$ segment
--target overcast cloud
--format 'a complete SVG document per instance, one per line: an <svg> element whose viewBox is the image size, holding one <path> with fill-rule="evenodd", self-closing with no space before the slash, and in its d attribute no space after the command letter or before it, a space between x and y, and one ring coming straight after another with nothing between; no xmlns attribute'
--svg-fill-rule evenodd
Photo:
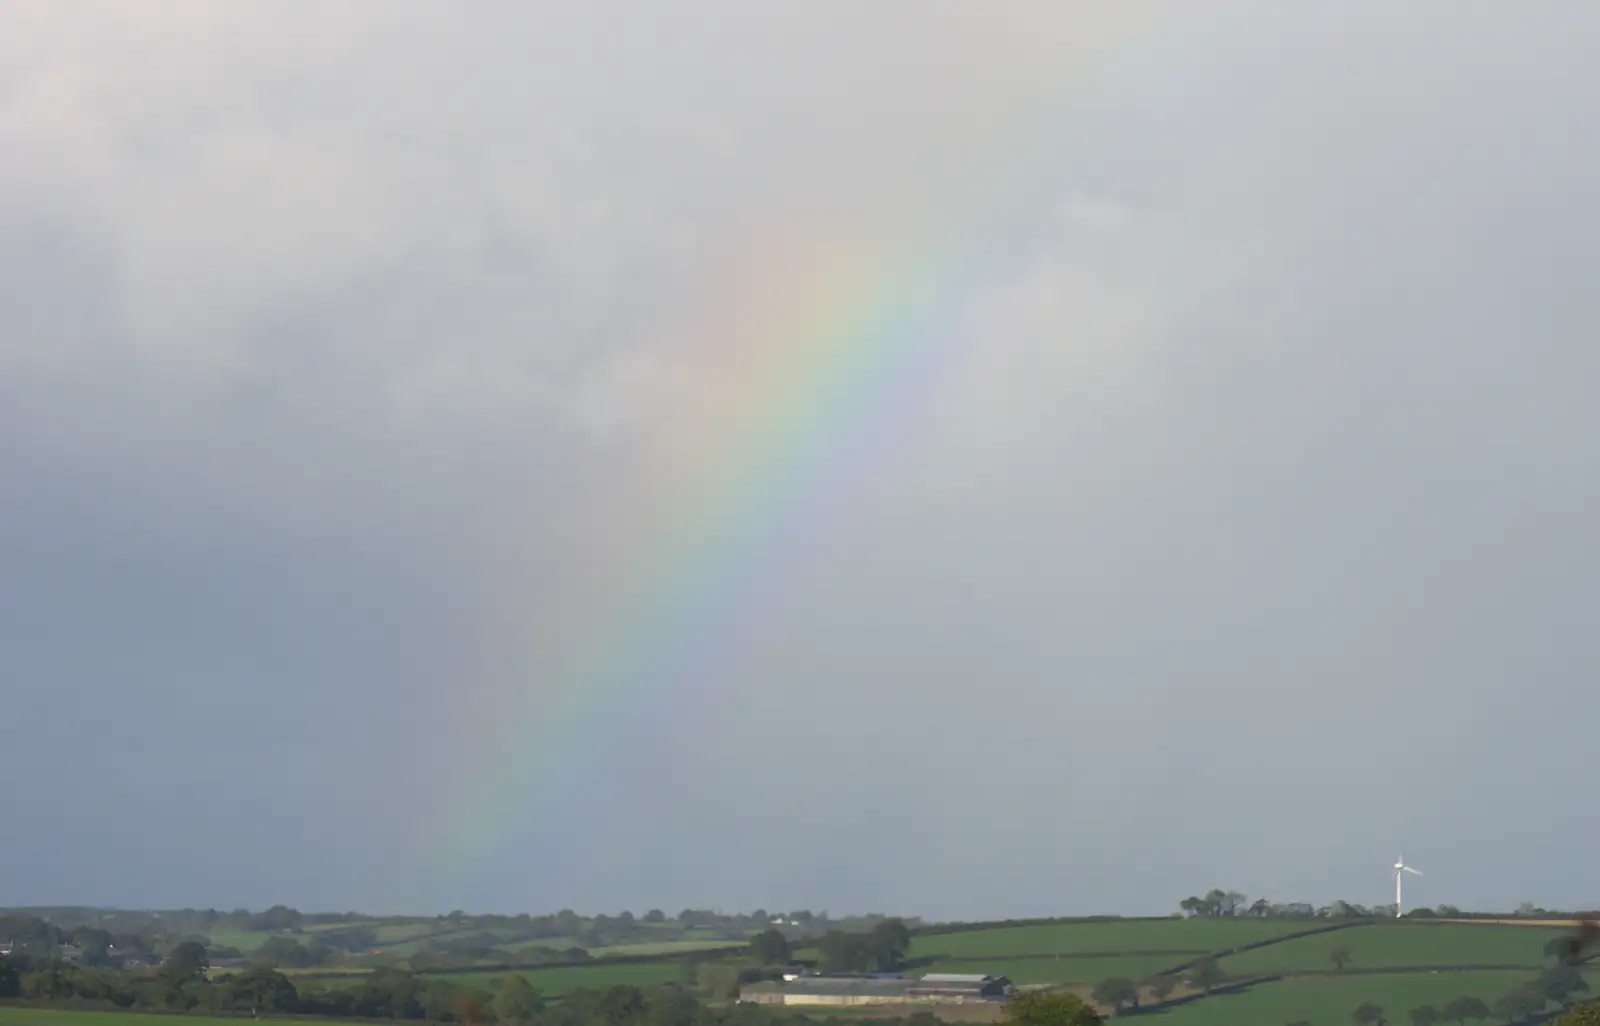
<svg viewBox="0 0 1600 1026"><path fill-rule="evenodd" d="M1590 3L498 3L11 2L0 9L0 739L0 901L407 911L803 907L955 917L1161 911L1212 885L1285 900L1382 902L1398 851L1427 872L1407 897L1470 906L1600 906L1600 885L1572 849L1600 840L1588 811L1588 740L1598 716L1596 382L1600 9ZM945 298L958 343L885 438L858 440L871 462L759 580L763 603L702 679L641 680L641 713L605 715L580 745L547 735L538 713L582 622L656 565L678 497L743 428L729 341L705 336L749 268L824 236L900 253L947 246L963 270ZM509 737L575 750L555 804L530 800L554 785L504 777ZM475 803L507 809L505 832L441 861L435 839ZM749 342L785 350L826 342L799 332Z"/></svg>

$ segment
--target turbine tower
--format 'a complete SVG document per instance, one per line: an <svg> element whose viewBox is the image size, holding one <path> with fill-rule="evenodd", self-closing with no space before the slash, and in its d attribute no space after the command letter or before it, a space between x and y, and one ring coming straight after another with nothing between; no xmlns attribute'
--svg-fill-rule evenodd
<svg viewBox="0 0 1600 1026"><path fill-rule="evenodd" d="M1421 872L1405 864L1403 856L1401 854L1393 868L1394 874L1396 905L1396 917L1400 918L1403 912L1402 899L1402 878L1404 873L1409 873L1420 876Z"/></svg>

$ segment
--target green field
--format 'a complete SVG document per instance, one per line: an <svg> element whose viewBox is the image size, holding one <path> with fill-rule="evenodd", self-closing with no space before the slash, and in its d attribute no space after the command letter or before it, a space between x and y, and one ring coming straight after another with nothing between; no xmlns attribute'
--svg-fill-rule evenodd
<svg viewBox="0 0 1600 1026"><path fill-rule="evenodd" d="M663 955L682 954L691 952L743 947L744 941L722 939L718 940L669 940L634 943L588 949L593 957Z"/></svg>
<svg viewBox="0 0 1600 1026"><path fill-rule="evenodd" d="M1389 1023L1406 1023L1408 1010L1427 1003L1440 1007L1455 997L1475 996L1489 1004L1528 979L1528 972L1485 972L1463 973L1444 972L1311 977L1259 985L1237 994L1219 994L1156 1013L1162 1026L1277 1026L1298 1020L1307 1020L1314 1026L1349 1026L1353 1009L1367 1001L1381 1006ZM1591 978L1590 987L1600 985L1600 978Z"/></svg>
<svg viewBox="0 0 1600 1026"><path fill-rule="evenodd" d="M1000 928L973 932L922 935L913 938L913 956L969 961L1017 957L1089 954L1127 954L1141 952L1174 952L1173 963L1186 960L1185 953L1197 954L1217 951L1302 931L1317 924L1288 920L1171 919L1068 923Z"/></svg>
<svg viewBox="0 0 1600 1026"><path fill-rule="evenodd" d="M386 922L378 924L320 924L308 927L301 933L283 934L307 946L316 940L316 934L356 926L373 926L380 948L404 944L423 936L434 935L443 936L448 928L441 928L437 923L427 920L407 922ZM216 931L207 935L212 945L234 947L247 954L259 948L271 938L278 935L270 932Z"/></svg>
<svg viewBox="0 0 1600 1026"><path fill-rule="evenodd" d="M441 926L432 922L402 922L400 923L386 923L376 926L375 931L379 946L385 946L407 942L420 937L442 933Z"/></svg>
<svg viewBox="0 0 1600 1026"><path fill-rule="evenodd" d="M908 971L1004 974L1020 985L1060 984L1084 993L1101 980L1120 976L1138 981L1179 968L1206 954L1218 955L1223 972L1234 979L1281 976L1206 997L1190 997L1181 985L1175 1002L1153 1008L1146 994L1146 1014L1167 1026L1275 1026L1303 1018L1319 1026L1344 1026L1355 1006L1368 1001L1384 1007L1389 1022L1405 1022L1408 1010L1423 1004L1442 1005L1456 997L1475 996L1491 1004L1548 964L1543 948L1562 928L1481 923L1371 922L1335 929L1326 921L1172 918L1144 920L1074 921L913 935ZM591 954L647 956L648 961L517 970L535 987L553 999L578 988L602 989L617 984L646 986L683 981L685 952L740 946L736 941L664 931L657 940L645 933L639 942L592 950ZM430 937L462 932L428 921L386 923L377 928L387 951L400 954L421 947ZM32 1013L13 1009L0 1014L0 1025L108 1026L107 1013ZM439 972L437 978L485 991L494 989L507 970ZM337 978L299 981L303 986L353 987L364 977L359 969ZM1344 974L1336 973L1328 954L1339 945L1347 948L1352 958ZM508 946L578 947L574 938L516 942ZM176 1018L138 1016L139 1024L177 1026ZM269 935L250 934L218 940L258 942ZM182 1024L206 1026L211 1020L182 1017ZM849 1015L849 1009L822 1009L815 1014ZM816 958L816 950L802 950L799 958ZM1600 988L1599 968L1590 985ZM1263 945L1235 954L1241 946Z"/></svg>
<svg viewBox="0 0 1600 1026"><path fill-rule="evenodd" d="M1058 983L1081 984L1116 976L1138 979L1190 962L1202 955L1225 952L1242 945L1257 943L1314 928L1317 924L1298 921L1167 919L1045 924L913 937L911 955L917 972L954 972L1005 975L1018 984Z"/></svg>
<svg viewBox="0 0 1600 1026"><path fill-rule="evenodd" d="M233 947L247 953L254 951L262 945L272 935L268 933L233 931L218 931L207 935L212 946L224 946Z"/></svg>
<svg viewBox="0 0 1600 1026"><path fill-rule="evenodd" d="M662 961L637 963L601 963L593 965L527 969L516 971L547 996L554 997L578 988L602 989L617 984L644 986L681 982L684 970L682 963ZM428 973L429 978L441 979L478 990L492 990L509 973L505 970L475 971ZM367 972L353 972L332 977L295 980L297 986L338 988L359 986Z"/></svg>
<svg viewBox="0 0 1600 1026"><path fill-rule="evenodd" d="M629 963L521 970L520 974L544 994L553 997L578 988L601 989L618 984L648 986L681 981L683 973L682 964L673 962L656 963ZM502 972L440 974L440 978L477 989L491 989L508 973Z"/></svg>
<svg viewBox="0 0 1600 1026"><path fill-rule="evenodd" d="M1553 928L1460 924L1389 923L1361 926L1312 937L1294 939L1223 959L1222 968L1231 975L1331 970L1330 951L1343 944L1350 952L1350 969L1374 969L1417 966L1537 966L1546 961L1543 951L1545 943L1564 932Z"/></svg>
<svg viewBox="0 0 1600 1026"><path fill-rule="evenodd" d="M1162 971L1191 956L1175 955L1121 955L1112 957L1019 958L998 968L994 962L965 962L957 960L941 960L926 968L920 968L915 972L963 973L1005 975L1015 983L1023 985L1049 983L1091 984L1110 977L1125 977L1138 980Z"/></svg>

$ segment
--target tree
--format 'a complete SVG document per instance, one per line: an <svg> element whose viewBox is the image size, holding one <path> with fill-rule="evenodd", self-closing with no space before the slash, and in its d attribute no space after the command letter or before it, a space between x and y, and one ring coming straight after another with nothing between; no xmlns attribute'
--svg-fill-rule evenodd
<svg viewBox="0 0 1600 1026"><path fill-rule="evenodd" d="M1139 1008L1139 987L1133 980L1122 977L1112 977L1101 981L1093 989L1092 996L1098 1004L1112 1006L1116 1015L1121 1015L1125 1005Z"/></svg>
<svg viewBox="0 0 1600 1026"><path fill-rule="evenodd" d="M20 994L21 986L20 974L16 967L8 957L0 955L0 999L13 998Z"/></svg>
<svg viewBox="0 0 1600 1026"><path fill-rule="evenodd" d="M249 917L243 927L245 931L266 932L273 932L298 929L303 919L302 913L280 904L274 906L261 914Z"/></svg>
<svg viewBox="0 0 1600 1026"><path fill-rule="evenodd" d="M288 978L275 970L263 968L253 968L229 980L226 991L226 1005L233 1009L274 1013L294 1011L298 1007L299 996L296 988Z"/></svg>
<svg viewBox="0 0 1600 1026"><path fill-rule="evenodd" d="M1031 991L1014 996L1005 1006L1004 1021L1012 1026L1097 1026L1102 1021L1095 1011L1074 994L1058 991Z"/></svg>
<svg viewBox="0 0 1600 1026"><path fill-rule="evenodd" d="M1410 1010L1408 1014L1413 1026L1438 1026L1443 1017L1441 1012L1435 1007L1430 1004L1424 1004Z"/></svg>
<svg viewBox="0 0 1600 1026"><path fill-rule="evenodd" d="M1329 954L1329 959L1338 971L1342 972L1353 958L1347 945L1340 943L1334 946Z"/></svg>
<svg viewBox="0 0 1600 1026"><path fill-rule="evenodd" d="M698 974L702 985L708 995L714 999L732 999L738 996L740 983L738 970L730 966L720 965L704 965Z"/></svg>
<svg viewBox="0 0 1600 1026"><path fill-rule="evenodd" d="M252 964L269 968L304 968L313 965L318 960L315 954L303 944L288 936L272 936L258 947L251 957Z"/></svg>
<svg viewBox="0 0 1600 1026"><path fill-rule="evenodd" d="M454 1012L456 1021L467 1026L476 1026L487 1018L485 1004L478 995L469 992L456 996L454 1004Z"/></svg>
<svg viewBox="0 0 1600 1026"><path fill-rule="evenodd" d="M1519 987L1498 999L1494 1005L1494 1011L1509 1024L1530 1018L1540 1011L1545 1003L1544 998L1525 987Z"/></svg>
<svg viewBox="0 0 1600 1026"><path fill-rule="evenodd" d="M417 997L425 1018L440 1022L463 1011L459 1005L463 996L462 988L445 980L425 978L420 983Z"/></svg>
<svg viewBox="0 0 1600 1026"><path fill-rule="evenodd" d="M1191 985L1207 994L1224 979L1225 975L1215 959L1208 956L1197 961L1188 971L1188 980Z"/></svg>
<svg viewBox="0 0 1600 1026"><path fill-rule="evenodd" d="M750 954L760 965L788 964L792 959L791 942L777 929L766 929L752 938L749 946Z"/></svg>
<svg viewBox="0 0 1600 1026"><path fill-rule="evenodd" d="M643 918L646 923L662 923L666 921L666 914L660 909L651 909L645 913Z"/></svg>
<svg viewBox="0 0 1600 1026"><path fill-rule="evenodd" d="M524 976L513 972L503 978L493 994L492 1006L498 1021L509 1022L533 1018L541 1009L543 1004L540 992Z"/></svg>
<svg viewBox="0 0 1600 1026"><path fill-rule="evenodd" d="M1441 1011L1445 1019L1463 1026L1467 1019L1481 1021L1489 1017L1489 1009L1483 1001L1475 997L1465 996L1451 1000Z"/></svg>
<svg viewBox="0 0 1600 1026"><path fill-rule="evenodd" d="M1580 970L1572 965L1560 965L1546 969L1540 973L1532 985L1532 993L1551 1003L1563 1005L1569 1001L1573 994L1588 991L1589 987Z"/></svg>
<svg viewBox="0 0 1600 1026"><path fill-rule="evenodd" d="M1556 1019L1553 1026L1600 1026L1600 1004L1589 1002L1577 1006Z"/></svg>
<svg viewBox="0 0 1600 1026"><path fill-rule="evenodd" d="M885 971L898 967L903 961L910 949L911 937L909 930L901 918L889 918L874 925L867 935L868 956L878 970Z"/></svg>
<svg viewBox="0 0 1600 1026"><path fill-rule="evenodd" d="M185 941L174 948L165 961L163 968L169 978L180 979L195 978L203 975L209 967L209 958L205 945L195 941Z"/></svg>
<svg viewBox="0 0 1600 1026"><path fill-rule="evenodd" d="M694 1026L703 1019L700 1003L693 997L681 991L665 988L657 991L650 1001L645 1023L649 1026ZM927 1026L943 1026L937 1021Z"/></svg>
<svg viewBox="0 0 1600 1026"><path fill-rule="evenodd" d="M1158 1002L1164 1002L1171 994L1175 988L1177 981L1175 977L1164 974L1158 974L1149 978L1146 982L1147 987Z"/></svg>
<svg viewBox="0 0 1600 1026"><path fill-rule="evenodd" d="M596 1010L600 1018L613 1025L629 1021L642 1015L646 1008L645 997L637 986L618 984L607 989L602 996Z"/></svg>
<svg viewBox="0 0 1600 1026"><path fill-rule="evenodd" d="M821 957L822 967L825 972L853 972L890 969L897 963L904 951L895 951L901 942L889 931L867 934L849 933L831 929L815 943ZM903 942L909 947L909 936Z"/></svg>
<svg viewBox="0 0 1600 1026"><path fill-rule="evenodd" d="M1382 1007L1371 1002L1364 1002L1351 1012L1351 1019L1360 1026L1383 1026L1386 1021L1384 1017L1384 1011Z"/></svg>

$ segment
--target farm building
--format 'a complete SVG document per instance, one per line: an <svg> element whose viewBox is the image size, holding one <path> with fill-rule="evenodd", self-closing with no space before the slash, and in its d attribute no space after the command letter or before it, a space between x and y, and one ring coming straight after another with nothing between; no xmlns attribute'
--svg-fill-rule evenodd
<svg viewBox="0 0 1600 1026"><path fill-rule="evenodd" d="M912 984L907 993L909 1001L944 1004L1002 1000L1008 999L1012 993L1012 983L1008 978L979 974L943 974L935 973L926 975Z"/></svg>
<svg viewBox="0 0 1600 1026"><path fill-rule="evenodd" d="M859 1006L909 1004L956 1004L972 1002L1007 1000L1012 994L1012 983L1005 977L958 974L930 974L921 978L848 976L804 976L782 983L754 984L741 989L740 1000L747 1003L795 1006Z"/></svg>
<svg viewBox="0 0 1600 1026"><path fill-rule="evenodd" d="M835 976L808 976L797 978L780 985L773 983L751 985L740 990L740 1001L762 1004L848 1006L863 1005L903 1004L908 1000L907 991L914 981L909 979Z"/></svg>

